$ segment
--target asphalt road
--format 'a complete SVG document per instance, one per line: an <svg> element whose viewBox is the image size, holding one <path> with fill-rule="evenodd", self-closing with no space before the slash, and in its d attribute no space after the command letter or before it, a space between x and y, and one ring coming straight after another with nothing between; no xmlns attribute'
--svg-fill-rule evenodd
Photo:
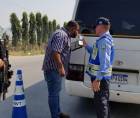
<svg viewBox="0 0 140 118"><path fill-rule="evenodd" d="M47 102L48 101L47 96L47 87L43 77L43 72L42 74L41 68L43 57L44 56L33 56L31 57L12 57L10 58L12 65L13 70L16 72L16 70L20 68L21 69L23 70L23 76L25 91L27 108L28 114L28 118L50 118L50 114ZM70 114L71 118L96 118L95 113L94 103L92 99L82 98L77 97L73 96L69 96L65 91L64 82L63 83L63 89L61 93L61 102L62 110L67 113ZM110 118L140 118L140 105L131 104L115 103L111 103L111 111L112 117ZM11 118L12 110L12 101L13 97L12 96L14 91L14 87L15 81L16 76L14 75L12 79L12 84L10 88L9 89L8 95L6 101L0 103L0 118Z"/></svg>

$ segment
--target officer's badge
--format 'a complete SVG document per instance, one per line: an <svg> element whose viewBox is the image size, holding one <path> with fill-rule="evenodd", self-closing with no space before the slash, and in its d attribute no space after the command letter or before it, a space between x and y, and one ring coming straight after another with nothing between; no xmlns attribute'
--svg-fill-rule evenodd
<svg viewBox="0 0 140 118"><path fill-rule="evenodd" d="M93 46L93 49L92 58L95 60L97 56L98 50L97 46L96 48L96 42Z"/></svg>
<svg viewBox="0 0 140 118"><path fill-rule="evenodd" d="M102 22L101 20L99 23L100 25L104 23Z"/></svg>

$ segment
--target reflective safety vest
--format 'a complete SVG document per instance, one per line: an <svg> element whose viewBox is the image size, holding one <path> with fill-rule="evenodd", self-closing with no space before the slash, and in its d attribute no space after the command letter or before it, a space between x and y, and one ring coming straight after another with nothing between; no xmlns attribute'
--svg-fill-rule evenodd
<svg viewBox="0 0 140 118"><path fill-rule="evenodd" d="M93 50L92 54L90 54L89 62L86 68L86 72L89 76L94 77L96 77L98 73L99 69L100 71L100 66L99 53L97 43L99 42L96 42L93 46ZM104 73L103 77L111 78L112 74L112 66L113 62L114 58L113 60L114 56L114 47L112 44L111 51L110 64L110 68L109 66L107 73ZM108 40L111 40L109 39L113 37L111 37L107 35L107 36L104 37ZM101 38L103 38L102 36Z"/></svg>
<svg viewBox="0 0 140 118"><path fill-rule="evenodd" d="M99 65L97 65L89 63L86 68L86 72L91 76L97 76L97 72L100 70ZM112 65L109 69L108 67L108 73L105 73L104 76L108 76L108 77L112 75Z"/></svg>

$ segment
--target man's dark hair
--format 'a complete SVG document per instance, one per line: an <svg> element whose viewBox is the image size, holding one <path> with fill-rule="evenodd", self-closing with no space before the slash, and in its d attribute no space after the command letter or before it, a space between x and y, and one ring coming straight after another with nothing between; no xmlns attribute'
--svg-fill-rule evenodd
<svg viewBox="0 0 140 118"><path fill-rule="evenodd" d="M75 27L76 28L79 24L75 21L72 20L68 22L66 26L66 28L74 28Z"/></svg>

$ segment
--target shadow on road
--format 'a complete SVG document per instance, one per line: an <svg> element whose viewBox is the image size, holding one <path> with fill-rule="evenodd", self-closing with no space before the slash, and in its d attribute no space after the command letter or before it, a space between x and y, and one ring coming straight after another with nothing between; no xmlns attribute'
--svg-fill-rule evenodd
<svg viewBox="0 0 140 118"><path fill-rule="evenodd" d="M25 90L27 107L28 115L29 118L50 118L50 115L48 106L47 101L48 101L47 96L47 87L45 81L42 81L30 87ZM67 95L65 92L65 91L63 88L62 92L61 101L62 110L65 112L70 114L71 116L71 118L96 118L95 115L95 111L94 104L92 99L82 98ZM111 108L112 118L140 118L140 105L129 104L115 103L111 102ZM0 103L0 118L11 118L12 108L12 97L8 97L5 102ZM63 83L63 87L64 88L64 85Z"/></svg>

